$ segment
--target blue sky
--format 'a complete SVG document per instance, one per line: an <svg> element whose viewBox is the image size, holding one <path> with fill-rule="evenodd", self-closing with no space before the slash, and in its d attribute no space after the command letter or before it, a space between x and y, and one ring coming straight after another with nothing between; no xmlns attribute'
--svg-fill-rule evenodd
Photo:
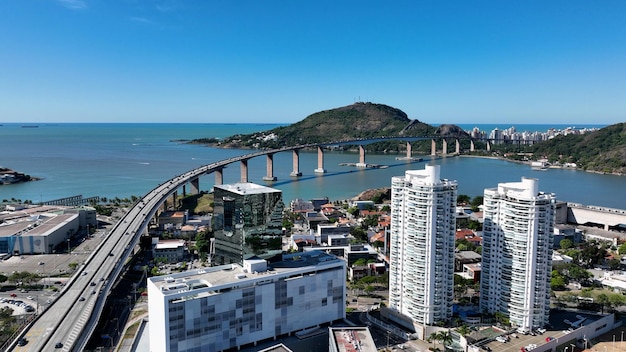
<svg viewBox="0 0 626 352"><path fill-rule="evenodd" d="M363 101L386 104L404 110L411 118L430 123L509 123L608 124L626 121L626 0L588 1L515 1L355 1L119 0L3 0L0 5L0 122L297 122L312 113Z"/></svg>

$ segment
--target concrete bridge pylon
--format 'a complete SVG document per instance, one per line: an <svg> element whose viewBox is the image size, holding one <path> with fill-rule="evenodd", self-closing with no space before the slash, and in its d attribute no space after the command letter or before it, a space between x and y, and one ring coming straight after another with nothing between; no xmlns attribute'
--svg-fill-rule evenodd
<svg viewBox="0 0 626 352"><path fill-rule="evenodd" d="M313 171L316 173L326 173L326 171L324 168L324 154L323 150L321 146L319 146L317 147L318 161L318 167Z"/></svg>
<svg viewBox="0 0 626 352"><path fill-rule="evenodd" d="M266 154L266 174L263 178L264 181L276 181L277 179L273 174L273 153L269 153L271 154Z"/></svg>
<svg viewBox="0 0 626 352"><path fill-rule="evenodd" d="M216 168L214 172L215 180L214 184L217 185L222 185L223 183L223 168Z"/></svg>
<svg viewBox="0 0 626 352"><path fill-rule="evenodd" d="M195 178L190 181L190 186L191 190L190 191L192 195L198 195L200 192L199 182L199 178Z"/></svg>
<svg viewBox="0 0 626 352"><path fill-rule="evenodd" d="M293 171L289 174L291 175L289 176L296 177L302 176L302 174L299 170L299 151L298 149L294 149L292 152L293 167Z"/></svg>
<svg viewBox="0 0 626 352"><path fill-rule="evenodd" d="M367 167L367 164L365 162L365 149L363 145L359 145L359 161L356 165L357 168L363 168Z"/></svg>
<svg viewBox="0 0 626 352"><path fill-rule="evenodd" d="M241 160L240 161L240 182L245 183L249 182L248 181L248 159L243 159Z"/></svg>

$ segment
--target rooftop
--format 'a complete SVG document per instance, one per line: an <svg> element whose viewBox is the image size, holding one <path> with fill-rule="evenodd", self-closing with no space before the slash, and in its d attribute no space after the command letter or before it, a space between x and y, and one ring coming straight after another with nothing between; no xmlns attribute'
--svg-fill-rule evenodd
<svg viewBox="0 0 626 352"><path fill-rule="evenodd" d="M241 195L248 194L257 194L270 193L281 192L280 190L260 185L252 183L246 182L248 183L237 183L229 184L215 185L214 188L218 188L224 190Z"/></svg>
<svg viewBox="0 0 626 352"><path fill-rule="evenodd" d="M343 327L341 328L330 328L331 338L330 344L331 343L335 345L335 350L341 352L359 352L378 351L368 328L364 327L356 327L352 328L348 327Z"/></svg>
<svg viewBox="0 0 626 352"><path fill-rule="evenodd" d="M156 246L156 249L175 249L185 245L185 241L181 239L182 240L159 240L159 241Z"/></svg>
<svg viewBox="0 0 626 352"><path fill-rule="evenodd" d="M288 254L283 256L283 260L278 262L268 263L268 270L259 272L250 272L242 266L238 264L229 264L218 266L191 270L166 276L161 276L148 279L166 295L193 291L197 290L196 294L204 294L209 295L223 288L228 288L234 284L239 285L265 278L271 279L274 276L283 276L291 273L296 274L303 268L308 267L320 266L330 262L334 263L343 263L335 256L319 251L312 251L312 252Z"/></svg>

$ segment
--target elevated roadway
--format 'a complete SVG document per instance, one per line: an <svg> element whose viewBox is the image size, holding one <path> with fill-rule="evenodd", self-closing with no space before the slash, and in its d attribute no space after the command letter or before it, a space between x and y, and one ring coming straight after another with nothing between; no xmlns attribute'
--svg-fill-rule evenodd
<svg viewBox="0 0 626 352"><path fill-rule="evenodd" d="M356 145L364 145L386 140L398 140L411 141L432 139L442 137L385 137L373 139L346 140L319 144L311 144L285 147L277 149L259 151L205 165L172 178L154 188L130 208L86 261L81 264L75 276L67 282L57 299L19 335L29 342L24 346L17 346L17 339L9 347L8 351L82 351L95 330L103 310L107 297L138 242L141 234L145 233L150 220L165 201L180 188L189 183L197 180L200 176L220 171L227 165L238 162L245 162L251 158L289 151L296 151L300 149L349 144Z"/></svg>
<svg viewBox="0 0 626 352"><path fill-rule="evenodd" d="M29 342L24 346L17 346L17 340L9 347L9 351L82 351L96 327L111 289L124 267L140 237L146 230L150 220L166 199L184 185L204 174L209 174L223 168L229 164L272 153L291 150L309 146L297 146L265 151L260 151L228 159L200 167L177 176L161 184L153 189L130 208L86 261L81 264L74 277L68 281L57 299L19 335Z"/></svg>

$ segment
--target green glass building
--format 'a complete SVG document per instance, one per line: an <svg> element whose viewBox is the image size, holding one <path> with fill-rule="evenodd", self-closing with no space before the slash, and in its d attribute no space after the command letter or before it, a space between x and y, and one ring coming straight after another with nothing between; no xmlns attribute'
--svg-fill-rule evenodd
<svg viewBox="0 0 626 352"><path fill-rule="evenodd" d="M213 228L215 237L213 263L218 264L238 263L243 265L243 260L255 256L262 258L268 258L282 252L282 218L284 207L281 190L251 183L234 183L236 184L218 185L214 186L214 211Z"/></svg>

